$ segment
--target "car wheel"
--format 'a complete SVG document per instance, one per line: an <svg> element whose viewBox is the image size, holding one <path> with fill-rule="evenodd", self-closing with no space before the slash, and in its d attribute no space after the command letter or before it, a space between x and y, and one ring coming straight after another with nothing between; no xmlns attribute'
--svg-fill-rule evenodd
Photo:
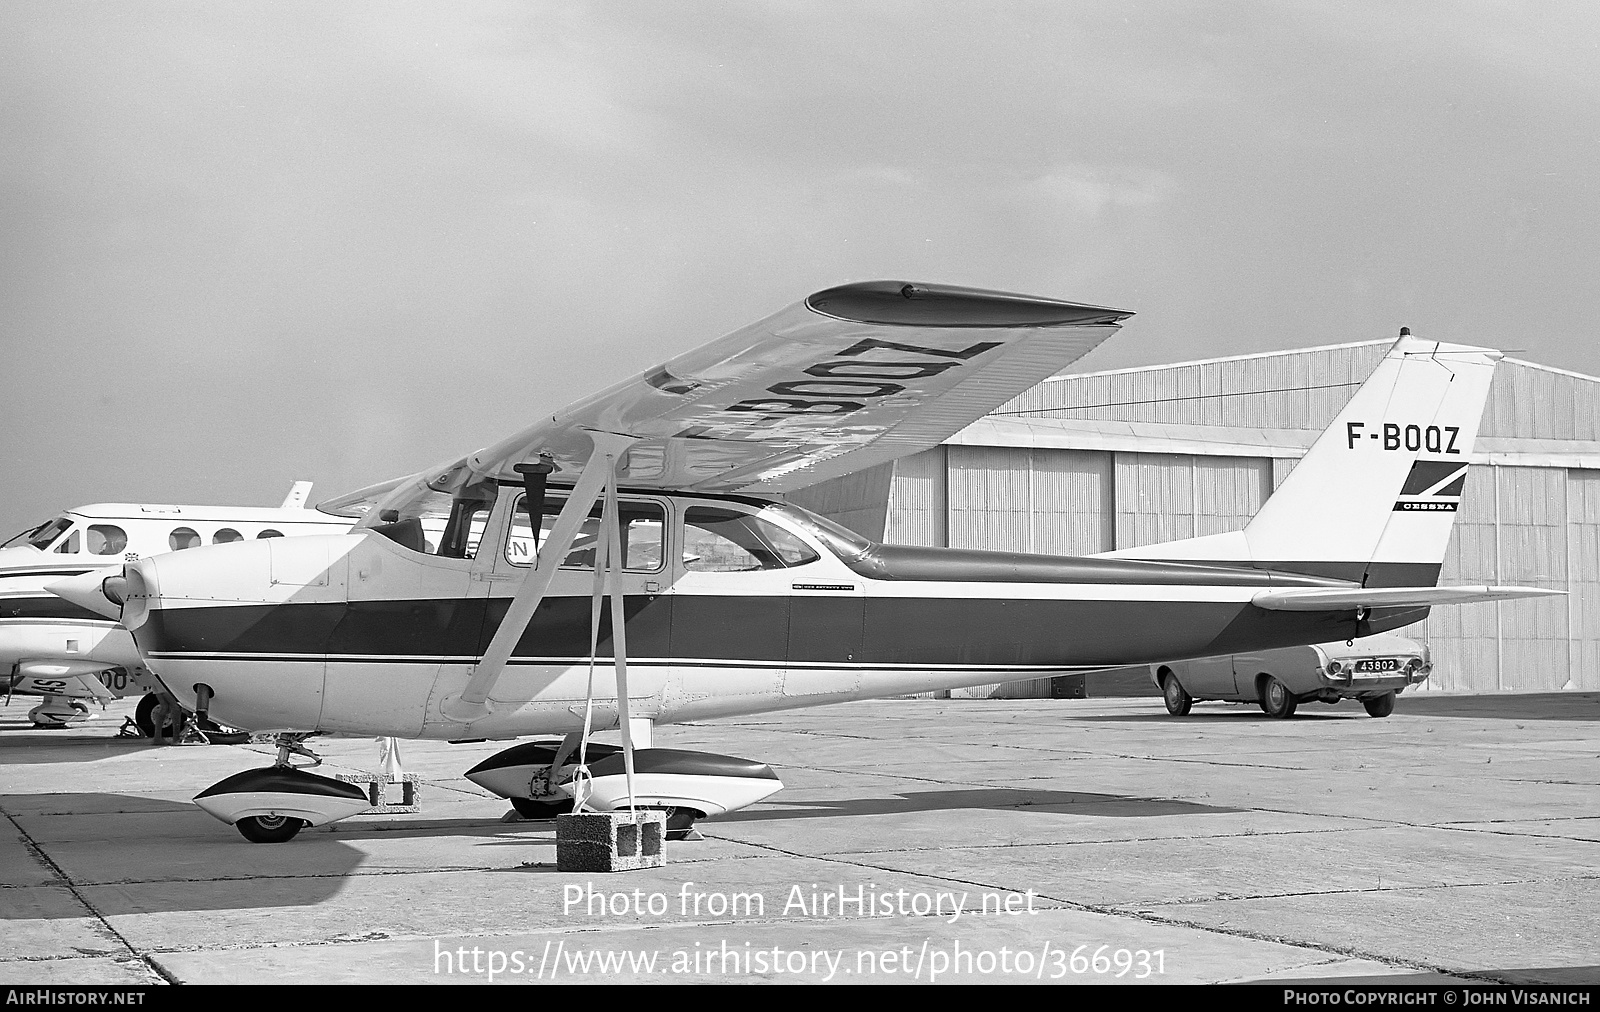
<svg viewBox="0 0 1600 1012"><path fill-rule="evenodd" d="M1293 715L1297 705L1294 697L1283 683L1274 677L1267 675L1261 685L1259 701L1262 709L1267 715L1277 719L1284 719Z"/></svg>
<svg viewBox="0 0 1600 1012"><path fill-rule="evenodd" d="M560 801L546 802L514 797L509 799L514 809L525 819L538 820L552 819L559 815L571 813L573 809L573 801L569 798Z"/></svg>
<svg viewBox="0 0 1600 1012"><path fill-rule="evenodd" d="M1162 689L1164 701L1169 714L1176 716L1186 716L1190 711L1194 700L1180 683L1175 674L1167 671L1162 680Z"/></svg>
<svg viewBox="0 0 1600 1012"><path fill-rule="evenodd" d="M271 843L286 842L294 837L306 823L301 819L285 816L252 816L238 819L236 827L245 838L254 843Z"/></svg>
<svg viewBox="0 0 1600 1012"><path fill-rule="evenodd" d="M1362 703L1366 711L1370 716L1378 718L1389 716L1393 711L1395 703L1395 693L1391 691L1377 696L1364 698Z"/></svg>

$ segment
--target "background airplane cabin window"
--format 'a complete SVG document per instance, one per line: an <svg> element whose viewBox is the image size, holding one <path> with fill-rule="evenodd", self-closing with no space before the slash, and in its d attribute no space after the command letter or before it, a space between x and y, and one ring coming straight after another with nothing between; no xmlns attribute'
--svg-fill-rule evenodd
<svg viewBox="0 0 1600 1012"><path fill-rule="evenodd" d="M263 539L281 537L285 536L281 532L273 529L264 529L256 535L257 539Z"/></svg>
<svg viewBox="0 0 1600 1012"><path fill-rule="evenodd" d="M80 532L74 529L69 536L61 542L59 546L54 549L55 553L76 554L80 551Z"/></svg>
<svg viewBox="0 0 1600 1012"><path fill-rule="evenodd" d="M86 542L90 553L101 556L116 555L122 553L127 544L127 537L123 529L115 525L91 525L87 530Z"/></svg>
<svg viewBox="0 0 1600 1012"><path fill-rule="evenodd" d="M654 572L662 568L664 536L664 511L657 502L618 500L618 507L624 570L638 572ZM516 565L530 565L535 556L525 495L519 495L516 500L505 551L506 559ZM593 568L603 508L597 503L581 527L562 566L575 568ZM547 496L539 544L547 540L565 500Z"/></svg>
<svg viewBox="0 0 1600 1012"><path fill-rule="evenodd" d="M212 539L212 544L219 544L230 543L243 540L243 536L236 530L229 528L222 528L215 532Z"/></svg>
<svg viewBox="0 0 1600 1012"><path fill-rule="evenodd" d="M169 536L169 546L173 551L184 550L202 545L202 537L195 530L185 527L180 527L173 530Z"/></svg>
<svg viewBox="0 0 1600 1012"><path fill-rule="evenodd" d="M785 530L754 516L730 510L708 507L692 507L685 513L683 558L686 569L692 572L733 572L783 568L801 565L817 560L819 556L799 539Z"/></svg>

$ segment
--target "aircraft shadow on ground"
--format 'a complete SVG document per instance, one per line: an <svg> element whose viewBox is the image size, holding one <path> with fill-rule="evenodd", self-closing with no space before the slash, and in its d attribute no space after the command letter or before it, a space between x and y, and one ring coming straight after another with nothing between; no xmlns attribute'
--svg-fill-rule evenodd
<svg viewBox="0 0 1600 1012"><path fill-rule="evenodd" d="M1532 694L1465 696L1402 696L1397 701L1395 711L1396 715L1524 720L1600 721L1600 693L1557 692Z"/></svg>
<svg viewBox="0 0 1600 1012"><path fill-rule="evenodd" d="M704 824L709 828L718 824L869 815L884 815L967 810L1035 810L1055 813L1117 818L1139 818L1240 812L1244 809L1199 804L1187 801L1065 791L994 788L965 788L954 790L901 793L891 798L852 799L835 802L800 802L768 801L766 806L793 806L790 810L775 811L768 807L722 815Z"/></svg>
<svg viewBox="0 0 1600 1012"><path fill-rule="evenodd" d="M1451 717L1482 719L1600 721L1600 693L1558 692L1554 693L1457 696L1401 695L1396 701L1394 713L1401 716ZM1125 714L1062 713L1065 719L1082 721L1152 723L1203 720L1253 720L1278 722L1250 704L1221 704L1202 702L1184 718L1172 717L1157 702L1149 713ZM1357 705L1347 702L1333 708L1315 702L1301 704L1289 721L1314 720L1370 720Z"/></svg>
<svg viewBox="0 0 1600 1012"><path fill-rule="evenodd" d="M1108 714L1100 715L1086 714L1066 717L1070 720L1099 723L1169 723L1177 725L1187 722L1216 722L1220 721L1274 724L1299 721L1339 721L1372 719L1359 710L1328 710L1321 712L1311 707L1321 708L1323 704L1304 704L1289 718L1272 718L1253 706L1242 705L1214 707L1201 703L1185 717L1175 717L1159 707L1153 712L1137 714Z"/></svg>
<svg viewBox="0 0 1600 1012"><path fill-rule="evenodd" d="M38 730L29 723L0 722L0 766L26 764L36 765L96 761L112 756L145 750L152 747L148 739L121 738L103 733L88 735L69 728L54 730Z"/></svg>
<svg viewBox="0 0 1600 1012"><path fill-rule="evenodd" d="M12 902L0 902L0 921L90 917L82 902L87 901L99 917L164 912L196 912L313 905L332 899L369 856L353 844L375 838L403 839L441 834L472 838L473 845L553 846L554 821L499 822L493 819L449 819L364 822L362 816L336 824L332 832L313 828L284 844L251 844L230 828L185 803L133 795L88 793L67 795L0 795L0 810L26 820L54 815L101 816L112 819L119 815L168 815L193 827L193 832L166 827L159 838L138 839L135 827L101 843L117 865L97 864L96 881L82 881L71 874L85 860L82 841L50 841L34 844L53 864L49 881L25 888L57 891L52 902L32 904L13 894ZM556 871L553 864L522 869L486 869ZM51 805L37 812L39 798L51 798ZM146 864L129 855L148 855Z"/></svg>
<svg viewBox="0 0 1600 1012"><path fill-rule="evenodd" d="M159 813L188 815L198 811L187 800L174 800L138 795L83 792L57 792L0 796L0 812L23 818L46 816L91 816L129 814L155 814Z"/></svg>

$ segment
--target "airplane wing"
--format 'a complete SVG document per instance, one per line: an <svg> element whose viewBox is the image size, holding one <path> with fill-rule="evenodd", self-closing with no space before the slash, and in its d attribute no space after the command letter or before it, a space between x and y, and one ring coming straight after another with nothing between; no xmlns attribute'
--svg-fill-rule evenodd
<svg viewBox="0 0 1600 1012"><path fill-rule="evenodd" d="M1533 587L1493 586L1472 586L1364 588L1341 589L1296 588L1261 592L1252 598L1252 604L1262 609L1280 611L1326 611L1347 608L1367 608L1461 604L1560 595L1566 592Z"/></svg>
<svg viewBox="0 0 1600 1012"><path fill-rule="evenodd" d="M618 467L622 486L714 492L784 493L932 447L973 421L1081 357L1116 330L1130 312L1029 296L957 287L882 281L847 285L815 293L797 305L551 414L496 444L413 477L441 492L487 476L515 480L514 465L548 453L558 468L556 481L580 471L593 449L588 431L614 432L636 439ZM402 478L320 503L321 511L358 516L407 480Z"/></svg>

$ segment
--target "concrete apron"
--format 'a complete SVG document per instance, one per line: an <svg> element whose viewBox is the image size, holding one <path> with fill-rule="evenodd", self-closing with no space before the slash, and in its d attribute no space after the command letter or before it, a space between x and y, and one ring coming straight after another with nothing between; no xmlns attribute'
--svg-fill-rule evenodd
<svg viewBox="0 0 1600 1012"><path fill-rule="evenodd" d="M84 728L33 732L20 699L0 715L0 983L681 981L876 982L1200 982L1249 980L1599 982L1600 820L1594 811L1600 698L1574 694L1556 697L1406 698L1380 721L1353 705L1304 707L1291 721L1271 721L1252 708L1202 703L1188 719L1168 718L1158 700L883 701L660 730L664 744L770 761L788 786L763 805L699 825L705 841L670 843L665 867L607 875L556 871L553 822L499 822L509 807L458 776L503 745L404 744L406 769L426 782L421 813L354 818L277 845L252 845L186 800L229 773L272 761L266 746L156 748L111 736L130 700ZM377 768L375 741L318 739L325 774Z"/></svg>

